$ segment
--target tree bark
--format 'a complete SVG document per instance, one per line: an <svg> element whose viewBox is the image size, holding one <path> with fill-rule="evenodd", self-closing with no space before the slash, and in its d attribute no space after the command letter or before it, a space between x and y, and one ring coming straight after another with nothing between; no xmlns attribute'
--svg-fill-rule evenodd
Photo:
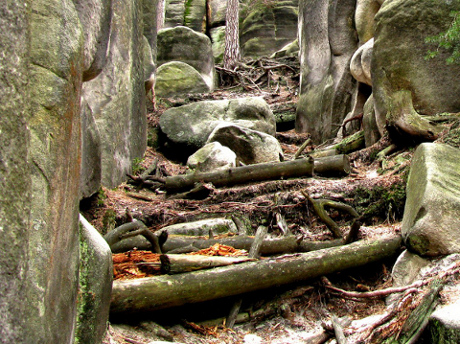
<svg viewBox="0 0 460 344"><path fill-rule="evenodd" d="M244 257L211 256L195 255L185 255L169 254L160 256L161 266L161 272L168 274L175 274L217 267L241 263L256 260L251 258L243 256Z"/></svg>
<svg viewBox="0 0 460 344"><path fill-rule="evenodd" d="M293 236L287 236L282 238L268 238L263 241L260 250L260 255L273 255L287 253L307 252L343 245L343 240L334 240L318 242L319 241L302 241ZM237 249L243 249L249 251L254 241L254 237L244 236L239 236L217 239L200 239L192 237L180 237L171 237L163 244L163 251L168 252L177 248L188 246L192 246L198 249L205 249L217 243L233 247Z"/></svg>
<svg viewBox="0 0 460 344"><path fill-rule="evenodd" d="M240 59L239 32L239 0L227 0L226 19L225 39L225 43L223 61L223 65L225 69L232 70Z"/></svg>
<svg viewBox="0 0 460 344"><path fill-rule="evenodd" d="M115 281L113 285L111 309L112 314L148 312L181 305L206 301L286 284L297 282L354 267L360 266L395 255L401 246L402 239L399 235L384 238L373 241L360 241L345 246L258 261L200 271L168 276L167 275L133 280Z"/></svg>
<svg viewBox="0 0 460 344"><path fill-rule="evenodd" d="M179 190L193 187L197 183L202 182L207 183L211 183L215 186L230 186L236 184L275 179L280 178L286 178L307 176L311 177L313 173L313 161L309 158L304 158L291 161L266 163L257 164L232 168L220 171L173 176L165 178L165 186L168 191Z"/></svg>

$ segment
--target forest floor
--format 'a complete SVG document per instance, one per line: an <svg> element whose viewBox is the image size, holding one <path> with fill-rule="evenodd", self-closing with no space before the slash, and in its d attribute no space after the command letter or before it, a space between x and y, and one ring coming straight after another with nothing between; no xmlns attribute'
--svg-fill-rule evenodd
<svg viewBox="0 0 460 344"><path fill-rule="evenodd" d="M353 206L364 219L359 232L359 239L372 239L400 232L405 196L405 183L413 151L405 149L378 160L359 152L350 154L352 172L347 176L339 178L318 177L268 181L230 187L213 188L206 199L197 200L174 198L162 190L140 190L126 182L115 189L104 189L81 205L82 212L102 234L127 221L129 212L133 218L141 220L154 232L168 225L213 217L240 216L256 230L260 225L267 226L269 235L274 237L283 235L279 220L283 218L291 234L311 240L324 241L333 239L331 233L312 210L304 196L304 191L314 198L326 198ZM155 340L185 343L321 343L334 339L333 332L324 332L324 327L331 314L355 321L384 312L386 299L346 299L324 287L329 283L342 289L363 291L383 289L392 285L391 270L396 257L363 267L340 272L321 278L243 295L242 312L250 315L230 329L225 326L225 319L232 305L239 296L153 313L148 317L140 319L134 316L112 319L104 343L149 343ZM157 103L156 110L149 113L150 143L154 141L159 118L165 109L192 101L258 96L263 97L274 111L294 116L298 87L298 65L292 60L282 62L265 60L254 64L235 80L225 81L234 86L225 86L210 94L161 101ZM155 161L162 176L182 174L186 171L184 165L168 158L150 145L143 160L136 162L136 172L140 173ZM297 133L289 126L276 134L282 146L286 160L290 160L309 135ZM335 210L328 213L339 225L344 236L349 230L352 218ZM250 317L256 310L273 307L264 317ZM288 66L275 68L256 68L268 63ZM318 148L310 144L303 154Z"/></svg>

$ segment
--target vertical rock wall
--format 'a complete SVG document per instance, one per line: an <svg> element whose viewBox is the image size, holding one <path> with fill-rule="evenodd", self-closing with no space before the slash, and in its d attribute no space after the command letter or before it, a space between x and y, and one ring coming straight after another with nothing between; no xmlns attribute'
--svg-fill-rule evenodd
<svg viewBox="0 0 460 344"><path fill-rule="evenodd" d="M314 142L318 143L334 137L339 129L343 120L351 109L356 82L351 75L349 67L352 56L357 47L357 36L354 27L354 20L356 0L301 0L299 6L299 37L301 72L300 98L297 107L296 130L300 132L309 132Z"/></svg>
<svg viewBox="0 0 460 344"><path fill-rule="evenodd" d="M95 177L100 174L102 185L111 188L120 184L125 178L126 173L131 173L133 159L142 157L146 147L146 124L143 55L143 30L141 1L127 0L113 2L113 13L109 43L107 63L100 75L83 85L83 118L94 127L88 138L95 144L90 147L90 154L94 147L101 157L93 157L83 161L83 166ZM93 187L87 187L85 197L98 190ZM99 159L100 163L96 166L91 162ZM82 188L85 189L84 181Z"/></svg>
<svg viewBox="0 0 460 344"><path fill-rule="evenodd" d="M27 343L70 343L73 339L76 310L79 253L78 218L80 163L80 93L83 74L83 34L76 8L72 0L35 0L30 2L30 55L31 59L29 84L26 90L30 95L31 118L28 124L31 132L30 152L32 205L31 206L31 226L29 233L27 284L27 313L28 331Z"/></svg>
<svg viewBox="0 0 460 344"><path fill-rule="evenodd" d="M29 93L25 92L28 80L28 58L27 39L28 23L26 3L13 0L2 0L0 4L0 29L2 33L0 37L0 148L0 282L0 341L4 343L25 343L27 311L25 307L26 291L25 287L28 258L27 254L28 246L28 233L30 225L30 168L27 162L29 135L27 124L30 115L29 108Z"/></svg>

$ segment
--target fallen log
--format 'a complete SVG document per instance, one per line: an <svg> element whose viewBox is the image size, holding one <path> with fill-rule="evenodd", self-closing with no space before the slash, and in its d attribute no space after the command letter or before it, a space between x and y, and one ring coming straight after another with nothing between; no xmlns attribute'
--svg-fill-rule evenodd
<svg viewBox="0 0 460 344"><path fill-rule="evenodd" d="M402 239L398 234L373 241L360 241L348 245L307 253L301 253L263 260L176 275L152 277L134 280L117 281L113 283L111 310L112 315L125 313L148 312L186 304L206 301L292 283L347 269L353 267L357 267L395 255L400 248Z"/></svg>
<svg viewBox="0 0 460 344"><path fill-rule="evenodd" d="M244 235L215 239L206 239L198 237L180 236L170 235L166 242L161 244L161 248L163 253L186 253L208 248L217 243L223 245L231 246L237 249L243 249L249 251L254 240L254 237ZM286 253L308 252L331 247L343 245L344 241L340 239L327 241L313 241L303 240L290 235L282 238L267 238L263 241L260 253L262 255L274 255ZM152 250L151 244L143 238L139 237L126 238L110 246L113 253L118 253L130 251L135 247L140 250Z"/></svg>
<svg viewBox="0 0 460 344"><path fill-rule="evenodd" d="M172 176L164 178L165 188L169 191L175 191L194 187L195 183L211 183L215 186L229 186L237 184L241 184L251 182L285 178L302 177L306 176L311 177L313 173L313 161L310 157L291 161L264 163L231 168L219 171Z"/></svg>
<svg viewBox="0 0 460 344"><path fill-rule="evenodd" d="M264 256L288 253L307 252L343 245L343 240L315 241L300 240L292 235L280 238L268 238L264 239L260 248L260 254ZM168 252L181 247L191 246L200 249L205 249L217 243L239 249L243 249L249 251L254 241L254 237L241 235L237 236L217 239L201 239L196 237L174 236L170 236L166 242L162 246L164 252Z"/></svg>
<svg viewBox="0 0 460 344"><path fill-rule="evenodd" d="M342 176L347 175L351 172L351 168L348 156L343 154L335 155L319 158L314 160L314 173L318 175L327 176Z"/></svg>
<svg viewBox="0 0 460 344"><path fill-rule="evenodd" d="M220 266L224 266L256 260L251 258L245 257L210 256L196 255L183 255L169 254L160 256L161 266L161 271L166 274L175 274L194 271L203 269L207 269Z"/></svg>

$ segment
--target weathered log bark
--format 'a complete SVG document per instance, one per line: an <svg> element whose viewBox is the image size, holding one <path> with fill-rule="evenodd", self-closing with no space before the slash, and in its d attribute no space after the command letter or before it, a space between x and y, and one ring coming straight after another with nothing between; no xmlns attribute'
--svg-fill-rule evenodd
<svg viewBox="0 0 460 344"><path fill-rule="evenodd" d="M176 275L152 277L134 280L115 281L113 285L111 309L112 314L148 312L181 305L200 302L296 282L343 270L348 268L360 266L392 256L396 254L401 245L400 235L388 237L373 241L360 241L345 246L321 250L314 252L297 254L264 260Z"/></svg>
<svg viewBox="0 0 460 344"><path fill-rule="evenodd" d="M260 255L273 255L286 253L307 252L343 245L343 240L335 240L319 242L313 241L303 241L293 236L287 236L282 238L266 238L262 243L260 250ZM164 252L168 252L177 248L183 247L191 245L193 247L200 249L205 249L217 243L233 247L239 249L243 249L249 251L254 241L253 237L240 235L240 236L216 239L201 239L193 237L188 237L170 236L162 247Z"/></svg>
<svg viewBox="0 0 460 344"><path fill-rule="evenodd" d="M165 178L165 188L169 191L174 191L193 187L197 183L202 182L207 183L211 183L215 186L229 186L243 183L283 178L301 177L306 176L311 177L313 172L313 162L311 158L304 158L291 161L267 163L256 164L232 168L220 171L173 176Z"/></svg>
<svg viewBox="0 0 460 344"><path fill-rule="evenodd" d="M224 245L231 246L238 249L244 249L249 251L255 238L243 235L238 236L216 239L201 239L196 237L174 236L170 236L166 242L161 247L163 253L171 253L174 249L174 253L187 253L207 248L217 243ZM288 236L281 238L270 238L264 240L261 249L260 254L265 255L273 255L285 253L308 252L325 248L343 245L343 240L335 240L318 242L314 241L304 241L292 236ZM136 247L141 250L150 250L151 246L149 242L137 238L127 238L111 246L112 252L117 253L129 251Z"/></svg>
<svg viewBox="0 0 460 344"><path fill-rule="evenodd" d="M161 272L168 274L175 274L211 268L220 266L224 266L256 260L248 257L238 257L216 256L188 255L180 255L170 254L160 256L161 266Z"/></svg>
<svg viewBox="0 0 460 344"><path fill-rule="evenodd" d="M334 155L320 158L314 160L314 173L319 175L330 176L340 176L347 175L351 172L351 168L348 156L343 154L338 155Z"/></svg>

